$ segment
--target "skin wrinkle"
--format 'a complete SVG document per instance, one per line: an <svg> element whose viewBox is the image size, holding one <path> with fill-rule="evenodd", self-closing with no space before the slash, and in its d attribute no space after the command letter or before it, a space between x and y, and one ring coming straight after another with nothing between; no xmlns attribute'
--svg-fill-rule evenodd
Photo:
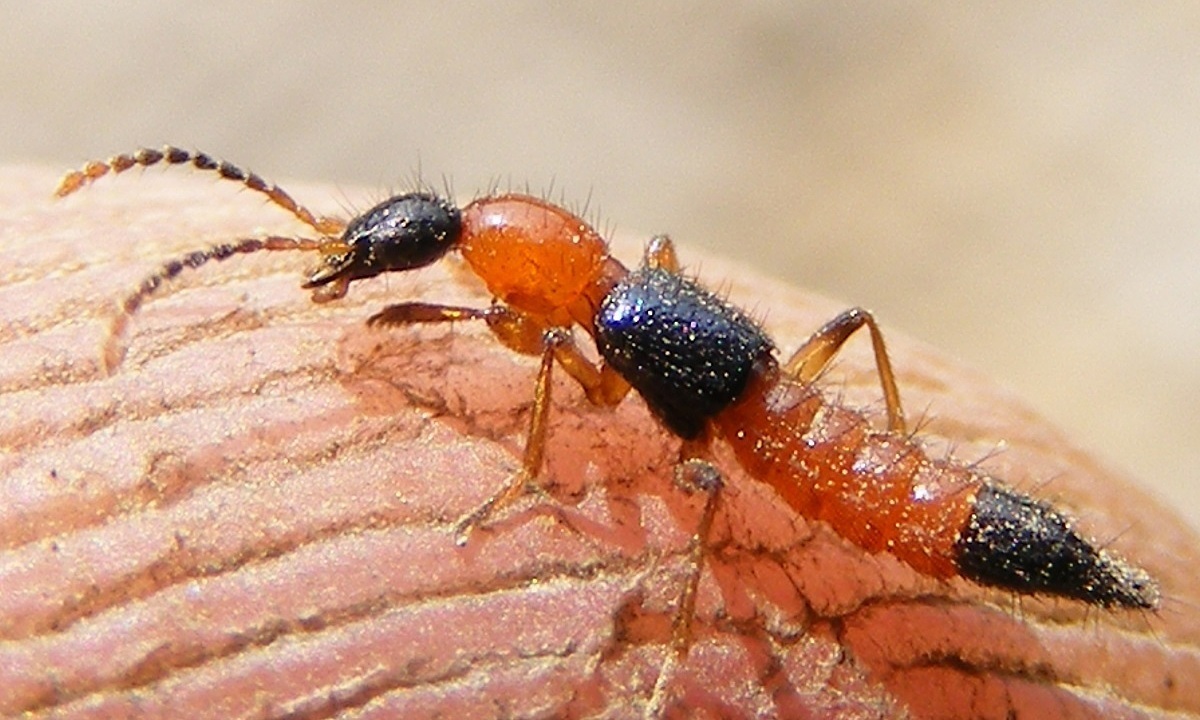
<svg viewBox="0 0 1200 720"><path fill-rule="evenodd" d="M0 435L0 442L14 444L20 443L23 448L35 450L60 443L64 439L87 439L119 422L126 422L132 419L139 422L166 419L179 413L178 408L154 402L150 397L139 403L129 403L123 398L113 398L111 403L101 407L95 407L93 412L74 422L55 425L54 435L41 437L36 444L25 443L23 436L14 434ZM318 387L332 379L332 366L310 366L287 371L264 374L259 383L234 393L215 392L199 389L195 392L174 398L174 402L187 411L216 407L239 397L252 397L260 394L264 388L281 381L298 386L291 382L297 379L310 381L310 387Z"/></svg>
<svg viewBox="0 0 1200 720"><path fill-rule="evenodd" d="M413 525L432 524L432 519L405 522L395 513L374 513L355 520L327 526L305 536L292 539L282 538L274 544L249 548L242 553L217 562L200 558L191 563L179 562L193 553L180 545L174 554L163 557L136 573L123 577L103 588L93 587L91 593L65 603L57 613L29 626L24 633L0 631L0 640L36 639L66 631L76 624L116 607L145 598L189 581L229 574L260 561L265 561L332 538L350 535L363 530L400 529Z"/></svg>
<svg viewBox="0 0 1200 720"><path fill-rule="evenodd" d="M359 446L369 446L390 438L402 437L404 428L391 425L381 428L372 434L362 434L330 441L330 448L338 452L331 453L327 448L318 448L311 454L311 459L321 459L327 462L336 458L340 455ZM289 463L300 469L307 465L308 457L301 455L293 455L288 458ZM206 456L214 459L222 456L225 452L218 446L206 452ZM77 526L77 529L84 529L102 522L106 522L112 518L101 516L91 524ZM237 465L253 458L253 456L247 456L238 459L236 463L230 464L229 467L236 469ZM274 456L267 452L261 457L268 460ZM162 509L169 506L156 502L156 508ZM45 535L28 539L34 541L48 537ZM192 464L201 465L200 459L193 459ZM134 488L140 487L144 483L135 483ZM335 421L336 417L330 416L329 421ZM151 419L160 419L159 415ZM224 473L217 473L218 478Z"/></svg>
<svg viewBox="0 0 1200 720"><path fill-rule="evenodd" d="M548 658L562 659L570 656L574 648L565 648L561 651L550 650L545 653L512 660L499 660L483 657L465 659L449 670L435 677L410 678L401 673L380 672L335 694L328 694L310 702L298 702L290 705L280 713L270 716L292 720L318 720L322 718L335 717L341 712L364 707L373 701L396 691L416 687L445 686L466 681L473 677L488 678L512 666L528 677Z"/></svg>
<svg viewBox="0 0 1200 720"><path fill-rule="evenodd" d="M368 505L341 517L358 519L358 524L297 526L295 535L271 531L276 543L263 545L253 539L259 532L247 533L244 549L266 551L262 557L251 557L236 568L221 568L198 556L191 567L218 571L191 584L186 579L155 586L174 571L148 571L138 591L112 584L114 576L97 578L110 586L112 604L95 616L76 621L57 634L43 635L39 642L52 642L115 613L136 613L156 607L159 614L167 611L160 604L165 597L193 587L202 595L210 583L253 577L268 567L290 568L303 554L324 550L331 541L354 544L372 533L392 530L388 518L411 517L414 521L396 526L437 537L475 497L484 497L502 483L504 474L517 466L528 414L533 375L530 361L518 357L509 369L504 361L512 357L479 328L465 325L448 330L369 331L362 326L366 317L387 302L415 297L456 301L481 307L488 301L468 285L439 281L436 269L417 277L352 287L345 301L318 308L308 304L307 295L298 289L277 290L280 268L296 267L296 286L310 259L277 252L264 264L236 259L181 276L178 285L194 289L221 288L231 273L251 276L270 266L273 289L258 292L254 281L245 284L244 297L255 309L247 314L223 300L204 299L205 307L220 307L221 319L198 330L187 310L194 296L159 305L153 300L130 325L126 341L132 352L116 374L151 373L181 350L199 359L209 350L205 332L217 331L217 346L231 353L228 363L209 366L179 383L189 391L172 390L165 408L149 402L159 390L155 385L144 389L142 426L149 429L170 416L169 410L205 396L207 409L221 409L221 395L202 393L211 383L230 389L229 437L247 438L249 443L206 478L195 477L187 493L208 492L221 487L233 499L242 488L270 488L284 476L290 463L294 472L305 472L315 457L331 475L324 500L315 495L315 511L337 497L344 505L366 492L356 480L340 478L348 452L368 463L378 453L405 451L420 468L416 455L438 451L440 446L404 440L463 434L465 443L483 444L470 465L456 464L467 471L452 488L423 487L422 505L410 505L415 496L398 468L382 455L377 468L396 483L386 510L370 507L380 499L367 493L360 500ZM729 492L718 511L710 560L702 577L694 651L680 671L675 698L726 709L732 714L747 711L736 704L743 700L763 709L804 708L818 717L836 707L874 708L870 715L885 718L908 700L930 697L928 669L975 673L971 676L937 675L950 685L941 688L952 700L961 689L992 712L999 710L971 682L982 679L1016 691L1003 702L1017 708L1030 697L1031 688L1044 693L1045 707L1078 708L1075 692L1099 694L1127 710L1123 697L1135 706L1200 713L1197 700L1183 691L1158 691L1143 685L1125 696L1112 684L1126 679L1102 673L1084 676L1078 688L1041 688L1042 674L1023 669L1033 656L1004 644L1000 633L992 661L956 650L956 636L947 629L945 651L930 656L932 665L895 665L899 657L888 659L886 666L870 667L862 635L847 635L847 626L871 616L870 632L902 647L913 639L894 615L879 615L881 607L915 608L942 604L970 616L981 611L996 612L980 602L1008 599L1005 594L984 590L961 581L944 584L924 580L886 556L867 558L824 527L795 517L779 505L772 492L742 476L730 462L727 450L717 447L717 463L728 475ZM432 606L510 580L516 593L579 572L581 592L607 587L610 572L625 579L614 587L621 600L598 614L587 614L587 622L609 630L594 637L599 643L585 674L573 674L581 700L547 700L550 711L572 709L577 715L594 714L606 708L620 715L635 686L645 691L653 684L669 629L689 531L701 503L674 487L668 473L676 442L655 427L638 399L630 398L612 413L587 406L578 389L559 374L550 426L547 480L554 506L535 498L496 521L459 556L449 541L431 546L428 557L479 568L479 577L464 584L440 586L429 601ZM1195 590L1186 571L1177 569L1178 557L1195 556L1194 538L1168 517L1139 499L1132 511L1126 495L1115 494L1114 487L1124 487L1096 462L1085 462L1083 471L1068 468L1056 485L1073 506L1088 508L1087 527L1119 528L1134 518L1143 518L1116 543L1129 559L1145 562L1163 582L1173 602L1194 602ZM1062 639L1042 632L1046 627L1083 636L1151 638L1144 643L1161 657L1163 671L1173 674L1176 687L1186 685L1199 634L1193 616L1168 609L1159 617L1116 615L1083 609L1073 604L1026 598L1023 617L999 610L1005 632L1032 628L1051 676L1079 680L1077 673L1059 674L1055 651ZM205 227L204 237L219 242L271 221L272 213L250 202L249 207L203 182L197 183L181 174L141 178L121 178L43 211L40 197L29 201L46 219L91 228L104 221L105 209L124 196L124 214L138 216L150 201L138 198L143 184L176 183L193 194L171 195L167 202L178 203L181 197L195 198L179 222L191 227ZM261 343L294 342L300 351L278 356L273 362L293 362L288 358L305 356L309 359L291 367L302 376L304 389L332 383L350 398L332 417L313 413L303 396L294 396L297 412L306 423L347 425L318 436L296 436L279 449L286 451L274 470L264 470L272 445L256 435L262 428L237 420L238 414L254 408L253 399L298 389L287 384L288 371L257 366L256 353L247 354L240 338L269 338ZM953 403L934 393L936 403L906 383L906 365L921 363L922 353L888 333L901 381L901 393L908 407L933 405L933 416L973 418L965 426L983 429L976 437L1012 437L1044 455L1049 447L1052 457L1087 459L1050 431L998 432L994 422L961 408L997 406L1028 423L1029 414L1016 405L1009 412L1002 393L980 388L978 399L959 393ZM221 663L203 665L203 672L187 670L188 646L181 646L179 657L158 667L151 648L144 651L142 664L127 668L124 677L152 678L129 694L104 686L94 695L77 695L78 702L60 708L79 713L99 702L152 701L159 694L229 672L218 681L238 688L235 667L248 667L250 649L234 651ZM325 717L335 712L341 698L359 698L359 708L397 702L424 687L419 682L401 692L378 678L400 678L406 659L399 656L393 669L356 672L318 684L299 694L275 696L279 716ZM283 660L300 635L323 643L322 628L344 608L356 608L373 621L371 601L360 598L343 605L317 602L312 612L249 626L247 632L263 643L254 647L253 656L280 653ZM879 407L877 377L860 370L871 362L852 348L839 364L855 370L847 377L831 376L823 381L855 406L863 395L871 408ZM773 322L796 325L796 330L776 334L785 352L838 307L825 302L801 311L819 319L794 321L787 318L803 300L780 301L778 294L760 305L772 307ZM161 510L178 507L188 496L165 504L155 501L138 482L120 494L119 513L105 512L100 523L139 523L144 514L137 511L148 501ZM115 231L113 238L136 243L145 268L156 267L175 250L150 251L162 234L162 227ZM509 548L521 548L549 562L527 566L524 574L513 576L494 563ZM91 293L91 298L120 298L140 277L137 273L113 273L113 279ZM753 660L754 668L718 674L719 683L706 683L704 672L738 656L735 651ZM748 285L771 298L772 285L739 275L729 288L732 297L745 307ZM1030 454L1019 445L988 461L989 468L1024 468ZM354 592L391 587L393 595L367 593L366 597L395 597L395 613L410 608L411 588L398 584L356 588ZM95 360L96 349L86 345L58 360L58 366L69 369ZM632 635L621 630L620 607L633 608L646 632ZM308 495L304 494L275 520L281 528L302 518ZM1003 476L1018 483L1045 477L1045 464ZM957 456L970 460L979 449L979 442L953 437ZM750 687L768 684L776 689L724 695L743 676ZM161 440L139 446L147 459L145 480L162 445ZM173 249L189 249L207 244L169 233ZM718 262L704 263L713 284L729 274ZM490 678L493 668L475 668L468 659L464 677ZM355 570L363 577L391 577L392 567ZM234 508L213 506L209 522L224 522ZM618 257L637 258L638 240L618 248ZM130 406L114 405L116 415L105 428L121 425ZM341 577L335 574L322 581L329 586L313 588L325 592L337 590ZM440 512L430 513L425 503L440 496L448 499ZM53 436L33 437L47 453L57 447ZM577 448L588 457L580 463L556 448ZM820 658L825 675L814 680L809 661ZM959 387L952 366L946 366L945 388ZM1102 502L1093 509L1086 499L1094 484ZM553 562L570 538L576 553ZM225 377L246 362L244 376L231 383ZM0 643L4 652L22 653L22 643ZM286 218L269 228L273 232L292 232ZM52 692L81 692L86 685L57 686ZM549 651L538 667L554 668L556 655ZM924 433L941 432L947 423L935 419ZM245 328L225 329L232 316L238 322L253 319ZM465 639L464 658L482 658ZM402 420L390 413L408 407L413 420ZM278 542L287 537L310 539L293 547ZM584 472L590 477L583 485L566 475ZM411 434L412 427L437 429L432 435ZM802 677L820 685L794 687L790 684ZM73 531L65 530L46 541L67 540ZM781 574L790 592L774 592ZM684 238L684 263L695 264ZM327 537L319 536L319 527L340 528ZM306 199L323 197L319 191L295 194ZM219 617L213 617L212 633L223 630ZM55 279L56 283L74 283L75 277ZM317 664L312 667L317 674L331 671ZM91 199L110 196L89 209ZM240 702L237 692L230 693L229 703ZM47 188L53 185L53 174L45 174ZM324 702L326 687L336 697ZM91 280L103 279L103 274L85 274ZM1147 540L1162 539L1161 550ZM205 697L198 685L192 698ZM487 468L487 476L477 474L475 467ZM519 702L517 695L496 702ZM54 314L58 304L41 310ZM175 345L178 337L188 337L183 345ZM213 546L219 557L228 550ZM620 448L617 453L604 453L605 448ZM458 691L472 692L467 682ZM275 371L277 380L263 381Z"/></svg>
<svg viewBox="0 0 1200 720"><path fill-rule="evenodd" d="M95 509L117 508L117 514L81 513L79 517L65 519L55 516L54 506L50 507L51 512L40 516L26 512L26 522L6 533L0 530L0 549L18 550L23 546L43 540L63 532L85 530L108 522L118 515L122 505L137 509L141 503L129 503L129 495L117 492L90 496L87 505L76 504L76 509ZM172 407L162 406L154 409L161 411L147 414L134 412L122 413L115 409L107 414L116 417L138 417L137 423L148 424L178 417L181 413ZM170 506L162 501L169 495L178 499L187 496L185 486L201 482L199 477L192 483L182 483L166 494L156 493L148 498L159 509ZM187 407L187 413L194 414L196 410L219 407L218 403L198 403L198 396L190 396L181 404ZM148 469L143 479L132 484L135 493L147 485L154 486L152 465L148 465ZM221 456L219 448L214 448L200 456L215 459ZM294 456L288 459L295 463L304 460L303 456ZM62 441L62 433L54 433L55 444ZM228 401L228 396L209 396L209 400L224 398ZM31 445L32 450L42 449L44 445ZM257 392L245 392L244 397L255 396ZM332 421L338 420L335 413L326 418ZM344 448L354 447L343 441L339 441ZM196 466L204 464L194 459L190 464ZM89 439L81 431L78 439ZM170 457L176 453L158 453ZM69 496L69 489L61 496ZM97 427L93 433L103 428Z"/></svg>
<svg viewBox="0 0 1200 720"><path fill-rule="evenodd" d="M107 682L88 686L76 686L72 692L55 691L54 697L36 700L22 708L21 712L36 712L76 702L89 697L147 688L176 673L205 667L288 638L325 632L379 618L401 609L418 610L422 606L450 599L472 598L482 599L489 595L498 595L529 587L531 582L549 586L565 580L591 581L604 574L620 576L637 570L645 560L639 559L633 563L579 567L532 567L526 575L492 578L485 587L472 583L431 593L373 597L344 607L327 609L319 615L293 619L275 618L263 624L230 634L218 645L165 645L148 652L142 660ZM239 568L223 568L213 575L228 574ZM269 562L277 558L272 556L260 560Z"/></svg>

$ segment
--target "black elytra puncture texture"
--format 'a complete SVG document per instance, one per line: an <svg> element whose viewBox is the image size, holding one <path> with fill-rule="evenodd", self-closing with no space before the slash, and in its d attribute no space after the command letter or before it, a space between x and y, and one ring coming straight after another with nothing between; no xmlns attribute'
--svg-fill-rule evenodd
<svg viewBox="0 0 1200 720"><path fill-rule="evenodd" d="M685 277L659 268L643 268L631 273L604 298L596 317L596 344L604 360L637 390L654 414L674 433L688 440L699 435L709 417L721 411L743 391L758 357L773 350L771 342L762 330L743 313Z"/></svg>
<svg viewBox="0 0 1200 720"><path fill-rule="evenodd" d="M351 249L344 254L327 256L322 266L310 277L305 287L316 287L341 278L352 280L368 278L386 272L413 269L428 265L439 259L460 240L462 232L461 211L449 201L431 193L418 192L395 196L376 205L352 220L345 229L341 240Z"/></svg>
<svg viewBox="0 0 1200 720"><path fill-rule="evenodd" d="M1042 593L1069 598L1100 606L1154 609L1159 603L1158 586L1143 570L1130 566L1081 537L1064 516L1046 504L988 481L978 493L972 515L957 542L957 565L964 576L979 583L1026 593Z"/></svg>

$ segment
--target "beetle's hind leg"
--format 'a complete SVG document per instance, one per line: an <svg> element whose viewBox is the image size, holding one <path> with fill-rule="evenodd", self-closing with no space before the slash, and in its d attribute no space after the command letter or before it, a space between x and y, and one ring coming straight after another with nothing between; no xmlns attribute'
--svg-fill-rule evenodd
<svg viewBox="0 0 1200 720"><path fill-rule="evenodd" d="M658 269L660 268L672 273L679 273L680 266L674 244L670 237L664 234L660 234L652 237L645 248L643 258L643 267Z"/></svg>
<svg viewBox="0 0 1200 720"><path fill-rule="evenodd" d="M708 440L703 438L685 442L680 454L680 460L675 469L675 483L689 493L702 492L705 496L701 515L687 547L687 573L677 601L670 641L653 690L643 714L644 718L660 718L669 699L669 685L679 664L686 656L693 639L693 626L699 583L708 551L712 527L724 485L722 473L708 458Z"/></svg>
<svg viewBox="0 0 1200 720"><path fill-rule="evenodd" d="M809 383L824 370L846 341L858 330L864 326L868 327L888 415L888 430L903 433L906 425L896 380L881 331L873 315L863 308L856 307L845 311L834 318L813 334L785 363L784 372L798 382ZM649 268L659 268L678 274L680 267L673 241L666 235L657 235L651 238L644 251L643 266Z"/></svg>
<svg viewBox="0 0 1200 720"><path fill-rule="evenodd" d="M805 384L810 383L823 371L849 338L864 325L868 328L872 344L877 372L880 379L888 417L888 430L904 434L906 425L895 376L881 331L873 315L863 308L855 307L842 312L819 329L797 349L784 365L784 373L796 381Z"/></svg>

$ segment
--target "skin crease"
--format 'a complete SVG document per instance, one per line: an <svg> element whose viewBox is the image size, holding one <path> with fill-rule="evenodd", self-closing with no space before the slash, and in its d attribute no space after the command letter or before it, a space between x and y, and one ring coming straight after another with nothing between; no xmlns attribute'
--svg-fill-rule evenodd
<svg viewBox="0 0 1200 720"><path fill-rule="evenodd" d="M501 486L519 464L537 361L507 352L479 326L369 330L363 321L390 302L411 299L482 306L490 300L452 260L421 272L356 283L341 302L315 306L298 284L314 257L279 252L234 259L186 275L148 303L128 327L126 361L108 378L98 368L112 305L158 264L180 252L247 235L306 230L248 193L180 171L110 179L61 202L48 199L58 175L47 170L0 170L0 237L7 261L0 285L0 438L0 714L65 717L637 717L657 675L700 503L669 480L678 442L656 425L636 397L612 411L593 408L561 372L556 377L543 499L533 496L457 549L450 525ZM672 683L668 717L1072 717L1200 717L1199 541L1179 519L986 380L891 330L879 308L905 406L933 454L949 452L1071 512L1086 529L1160 580L1166 598L1161 613L1116 613L923 578L886 556L871 557L794 514L717 450L728 483L701 584L694 644ZM761 318L785 354L842 306L695 254L677 237L683 263ZM879 417L882 407L866 338L854 339L823 384ZM286 186L298 200L338 213L333 189ZM643 239L624 236L613 253L635 265ZM359 210L377 197L353 193Z"/></svg>

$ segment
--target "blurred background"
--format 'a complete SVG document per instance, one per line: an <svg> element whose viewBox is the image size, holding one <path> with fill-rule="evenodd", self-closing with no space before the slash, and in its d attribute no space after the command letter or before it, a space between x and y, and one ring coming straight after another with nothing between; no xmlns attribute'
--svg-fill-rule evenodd
<svg viewBox="0 0 1200 720"><path fill-rule="evenodd" d="M885 327L926 340L1014 389L1086 446L1138 477L1200 524L1200 159L1200 5L1012 2L964 7L952 4L664 1L640 3L189 3L156 1L112 4L0 2L0 161L65 169L91 158L167 141L221 155L275 180L329 181L353 191L403 188L416 170L437 183L444 174L464 197L498 183L554 192L598 210L602 227L641 233L670 231L683 249L706 248L819 292L876 310Z"/></svg>

